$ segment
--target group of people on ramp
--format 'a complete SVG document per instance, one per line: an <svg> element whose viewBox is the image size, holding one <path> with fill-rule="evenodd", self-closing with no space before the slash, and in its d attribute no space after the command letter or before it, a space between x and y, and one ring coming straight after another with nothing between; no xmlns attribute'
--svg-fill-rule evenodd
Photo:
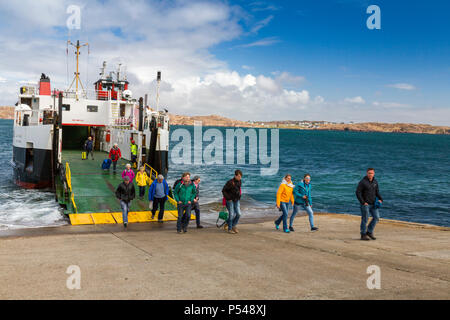
<svg viewBox="0 0 450 320"><path fill-rule="evenodd" d="M278 188L276 195L276 207L281 211L281 215L274 221L275 227L278 231L282 223L282 230L286 233L295 231L293 226L295 217L301 208L308 214L310 230L314 232L318 230L314 223L314 212L312 208L311 181L311 174L305 174L300 182L294 185L290 174L286 174ZM372 168L368 168L365 177L360 181L356 190L356 196L360 204L361 218L360 232L362 240L375 240L374 231L376 225L379 220L379 209L383 200L380 194L377 180L374 177L376 171ZM176 227L178 233L186 233L188 228L192 210L195 212L197 228L204 228L200 223L199 188L201 180L197 175L192 180L189 172L184 172L180 179L176 180L173 186L172 192L177 205L178 215ZM240 202L241 196L242 174L241 170L236 170L232 179L228 180L222 188L223 204L227 209L228 217L223 229L231 234L239 233L237 227L241 215ZM162 222L164 215L164 206L170 193L170 189L163 175L159 175L150 185L148 194L149 206L152 210L152 220L156 212L159 208L158 221ZM123 181L116 190L116 195L121 204L123 215L124 226L127 227L129 207L135 196L134 186L132 182L135 176L129 163L122 174ZM145 194L145 188L149 178L143 166L136 174L136 179L139 189L139 196L142 201ZM373 218L367 226L370 214ZM292 207L292 211L289 218L289 212Z"/></svg>

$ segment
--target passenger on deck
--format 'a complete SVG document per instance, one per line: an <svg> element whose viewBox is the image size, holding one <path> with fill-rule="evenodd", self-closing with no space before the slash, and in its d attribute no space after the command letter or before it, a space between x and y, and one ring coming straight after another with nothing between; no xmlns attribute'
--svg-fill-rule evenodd
<svg viewBox="0 0 450 320"><path fill-rule="evenodd" d="M134 169L135 168L137 167L137 155L138 149L137 145L136 145L134 140L132 140L130 145L131 157L131 161Z"/></svg>
<svg viewBox="0 0 450 320"><path fill-rule="evenodd" d="M126 168L122 173L122 178L125 178L123 177L128 176L130 178L130 182L133 183L133 178L134 180L135 175L134 171L131 169L131 165L130 164L126 164Z"/></svg>
<svg viewBox="0 0 450 320"><path fill-rule="evenodd" d="M118 186L115 193L116 197L120 200L120 204L122 209L124 227L126 228L128 223L128 213L130 209L131 203L131 202L135 197L135 188L133 183L130 183L130 178L127 176L125 176L122 183Z"/></svg>
<svg viewBox="0 0 450 320"><path fill-rule="evenodd" d="M89 155L90 152L92 159L93 160L94 160L93 147L93 141L91 136L90 135L86 141L85 140L84 148L86 152L86 160L88 159Z"/></svg>
<svg viewBox="0 0 450 320"><path fill-rule="evenodd" d="M116 166L118 161L121 157L121 152L119 148L117 143L115 143L112 148L111 148L109 153L109 157L112 161L113 167L113 171L115 174L116 170Z"/></svg>
<svg viewBox="0 0 450 320"><path fill-rule="evenodd" d="M159 174L156 180L150 185L148 194L149 204L149 209L152 205L152 218L153 220L159 205L158 222L162 222L164 214L164 207L165 203L168 198L169 191L169 187L163 175Z"/></svg>
<svg viewBox="0 0 450 320"><path fill-rule="evenodd" d="M136 177L136 181L138 185L139 189L139 197L142 201L145 194L145 189L148 183L149 178L146 172L145 171L145 167L143 166L141 166L139 171L137 172Z"/></svg>

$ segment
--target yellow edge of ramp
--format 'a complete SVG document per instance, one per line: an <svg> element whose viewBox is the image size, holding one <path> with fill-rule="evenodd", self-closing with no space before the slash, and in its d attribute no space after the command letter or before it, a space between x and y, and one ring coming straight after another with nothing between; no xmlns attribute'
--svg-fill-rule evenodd
<svg viewBox="0 0 450 320"><path fill-rule="evenodd" d="M111 213L93 213L91 214L90 214L94 222L94 224L115 224L116 222Z"/></svg>
<svg viewBox="0 0 450 320"><path fill-rule="evenodd" d="M114 212L112 213L87 213L69 214L70 221L72 225L102 224L116 224L114 223L123 224L122 216L122 212ZM137 212L129 212L128 217L128 222L131 223L154 222L158 221L158 217L159 211L156 212L154 219L151 219L151 211L139 211ZM165 210L163 221L176 221L179 213L175 210ZM191 213L191 220L195 219L195 215Z"/></svg>
<svg viewBox="0 0 450 320"><path fill-rule="evenodd" d="M69 214L71 225L79 225L94 224L94 222L90 214Z"/></svg>

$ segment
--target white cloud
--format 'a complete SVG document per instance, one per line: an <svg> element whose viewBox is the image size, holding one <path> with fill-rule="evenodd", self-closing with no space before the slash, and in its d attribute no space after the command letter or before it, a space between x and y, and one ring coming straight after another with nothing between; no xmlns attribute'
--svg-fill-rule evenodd
<svg viewBox="0 0 450 320"><path fill-rule="evenodd" d="M394 102L382 102L374 101L372 104L377 107L390 108L407 108L411 107L411 105Z"/></svg>
<svg viewBox="0 0 450 320"><path fill-rule="evenodd" d="M349 98L345 98L345 100L344 101L348 103L357 104L364 104L365 102L365 100L360 96L355 96L357 97Z"/></svg>
<svg viewBox="0 0 450 320"><path fill-rule="evenodd" d="M398 83L396 84L391 84L387 86L393 88L394 88L402 90L406 90L411 91L409 90L414 90L417 88L414 85L406 83Z"/></svg>
<svg viewBox="0 0 450 320"><path fill-rule="evenodd" d="M250 48L248 47L265 46L269 46L276 43L279 43L280 41L278 38L274 37L270 37L262 39L253 42L241 45L238 47Z"/></svg>
<svg viewBox="0 0 450 320"><path fill-rule="evenodd" d="M261 29L270 23L270 22L274 17L275 16L271 15L262 20L257 22L252 28L251 31L252 33L256 33Z"/></svg>

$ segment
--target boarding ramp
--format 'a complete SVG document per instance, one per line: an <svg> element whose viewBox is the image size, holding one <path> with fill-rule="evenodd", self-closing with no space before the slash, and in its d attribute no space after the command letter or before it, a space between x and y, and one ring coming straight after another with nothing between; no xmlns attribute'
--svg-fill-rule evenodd
<svg viewBox="0 0 450 320"><path fill-rule="evenodd" d="M70 219L71 225L98 224L108 224L123 223L120 202L115 196L115 191L117 187L122 181L121 173L125 170L126 160L120 159L117 164L116 173L113 173L113 166L108 170L102 170L101 166L104 159L108 157L107 153L98 151L94 152L94 160L91 160L90 154L88 159L82 160L81 155L81 151L69 150L62 151L62 163L65 169L66 193L66 212ZM149 187L147 185L144 200L139 200L139 189L134 178L136 193L136 197L132 202L128 218L128 223L148 222L157 221L159 211L156 212L154 219L151 219L151 207L149 210L148 191ZM178 216L176 202L173 198L169 197L165 204L165 211L163 221L176 221ZM150 178L149 184L157 177L158 173L153 168L146 164L146 171ZM195 215L191 215L191 219L195 219Z"/></svg>

